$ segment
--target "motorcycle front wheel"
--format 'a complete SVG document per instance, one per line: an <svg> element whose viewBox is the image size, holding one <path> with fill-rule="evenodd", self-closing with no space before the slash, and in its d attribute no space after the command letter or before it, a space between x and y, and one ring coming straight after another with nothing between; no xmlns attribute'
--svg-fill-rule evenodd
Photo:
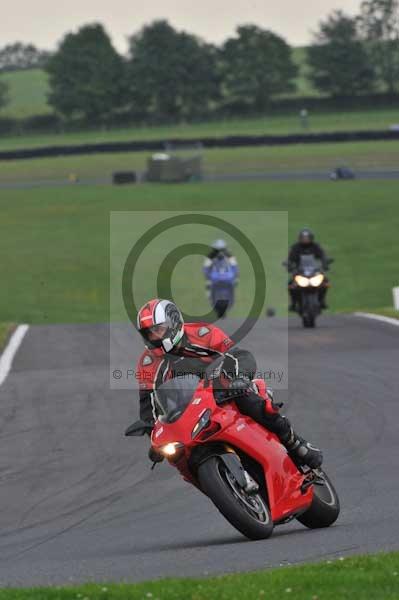
<svg viewBox="0 0 399 600"><path fill-rule="evenodd" d="M218 318L222 318L225 317L228 307L229 304L227 300L217 300L215 304L214 309Z"/></svg>
<svg viewBox="0 0 399 600"><path fill-rule="evenodd" d="M266 539L272 534L274 525L266 501L259 492L255 494L247 494L240 486L221 458L214 455L199 466L198 473L198 479L202 490L211 500L225 518L239 531L248 538L253 540Z"/></svg>
<svg viewBox="0 0 399 600"><path fill-rule="evenodd" d="M314 294L305 294L302 303L302 316L303 326L306 328L314 328L316 324L316 316L320 313L319 304L318 300Z"/></svg>

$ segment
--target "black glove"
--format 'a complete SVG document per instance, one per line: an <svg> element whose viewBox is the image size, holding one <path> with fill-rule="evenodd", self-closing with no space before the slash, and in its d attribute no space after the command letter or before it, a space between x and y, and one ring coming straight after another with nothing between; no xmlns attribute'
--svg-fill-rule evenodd
<svg viewBox="0 0 399 600"><path fill-rule="evenodd" d="M245 376L240 376L240 377L233 379L230 383L229 387L225 388L214 389L214 397L217 404L220 405L229 402L235 398L241 396L248 395L254 391L251 379Z"/></svg>
<svg viewBox="0 0 399 600"><path fill-rule="evenodd" d="M149 459L154 463L159 463L163 461L164 460L164 456L158 452L152 447L150 447L148 454Z"/></svg>
<svg viewBox="0 0 399 600"><path fill-rule="evenodd" d="M231 397L237 396L248 395L252 390L253 392L252 384L251 380L245 376L241 376L241 377L233 379L228 389L227 394Z"/></svg>

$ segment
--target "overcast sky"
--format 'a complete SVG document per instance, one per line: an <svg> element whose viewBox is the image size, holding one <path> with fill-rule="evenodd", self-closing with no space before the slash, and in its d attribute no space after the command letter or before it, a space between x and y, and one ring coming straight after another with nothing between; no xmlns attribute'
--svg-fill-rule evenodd
<svg viewBox="0 0 399 600"><path fill-rule="evenodd" d="M194 0L160 0L156 1L136 0L68 0L64 2L55 0L1 0L0 47L16 40L31 42L44 49L53 49L66 32L75 30L82 24L98 21L104 24L118 50L124 53L127 49L126 38L145 24L155 19L166 18L176 29L182 29L196 34L211 42L219 43L232 34L236 26L243 23L253 23L272 30L286 38L293 45L305 45L311 40L311 32L317 28L318 22L334 9L341 9L350 14L356 14L362 0Z"/></svg>

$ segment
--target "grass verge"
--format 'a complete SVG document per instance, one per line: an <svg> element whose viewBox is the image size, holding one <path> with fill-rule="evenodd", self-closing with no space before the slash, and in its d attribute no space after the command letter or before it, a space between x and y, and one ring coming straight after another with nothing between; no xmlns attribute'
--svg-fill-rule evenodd
<svg viewBox="0 0 399 600"><path fill-rule="evenodd" d="M11 334L15 328L15 325L8 323L0 323L0 355L1 353L5 347Z"/></svg>
<svg viewBox="0 0 399 600"><path fill-rule="evenodd" d="M242 211L242 219L258 234L263 222L254 222L251 211L287 211L289 220L289 239L294 240L300 227L310 226L335 261L330 274L333 285L328 302L333 311L375 310L391 304L392 289L397 283L397 265L399 261L399 248L396 243L399 220L396 181L356 181L340 184L325 182L255 182L176 185L108 186L70 187L54 189L6 190L1 193L0 206L2 217L0 225L0 280L8 282L0 297L0 319L5 322L49 323L54 322L107 322L109 317L109 216L111 211ZM191 308L204 294L202 273L193 270L189 258L179 264L174 276L179 280L179 302ZM140 282L140 296L152 295L154 280L149 276ZM251 292L243 284L238 289L237 307ZM153 257L162 252L159 241L152 255L148 254L148 266L152 267ZM287 300L285 296L277 308L279 314L286 309ZM239 254L236 243L232 249ZM210 241L204 237L199 242ZM177 238L176 245L182 242Z"/></svg>
<svg viewBox="0 0 399 600"><path fill-rule="evenodd" d="M66 588L8 589L0 590L0 600L121 600L127 598L134 600L251 600L259 599L276 600L293 597L297 600L367 600L397 600L399 596L399 553L391 553L341 559L322 563L277 569L261 572L200 579L169 579L137 584L119 584L87 585Z"/></svg>

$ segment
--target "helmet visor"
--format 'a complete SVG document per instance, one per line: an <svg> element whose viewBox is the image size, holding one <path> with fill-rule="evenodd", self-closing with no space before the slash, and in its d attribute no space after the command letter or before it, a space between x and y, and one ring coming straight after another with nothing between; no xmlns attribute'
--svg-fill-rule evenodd
<svg viewBox="0 0 399 600"><path fill-rule="evenodd" d="M310 234L302 234L300 237L300 242L303 244L309 244L312 242L312 238Z"/></svg>
<svg viewBox="0 0 399 600"><path fill-rule="evenodd" d="M167 323L163 323L148 328L144 328L140 329L140 333L144 339L147 346L151 348L157 348L162 347L162 343L165 338L168 337L169 327Z"/></svg>

